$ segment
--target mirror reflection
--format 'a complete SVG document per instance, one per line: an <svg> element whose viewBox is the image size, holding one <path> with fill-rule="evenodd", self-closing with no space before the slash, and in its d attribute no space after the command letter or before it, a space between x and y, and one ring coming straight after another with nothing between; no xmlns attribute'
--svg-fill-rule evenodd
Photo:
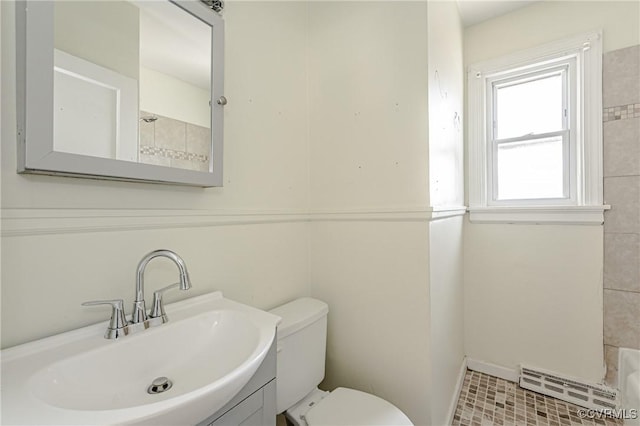
<svg viewBox="0 0 640 426"><path fill-rule="evenodd" d="M211 164L211 27L182 9L166 1L56 1L54 19L54 151L201 171L211 171Z"/></svg>

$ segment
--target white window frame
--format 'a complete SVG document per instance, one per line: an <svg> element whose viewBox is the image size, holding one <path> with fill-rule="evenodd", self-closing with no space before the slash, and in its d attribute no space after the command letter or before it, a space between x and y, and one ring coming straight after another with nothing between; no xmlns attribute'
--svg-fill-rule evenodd
<svg viewBox="0 0 640 426"><path fill-rule="evenodd" d="M468 72L468 98L469 206L471 222L544 223L560 223L593 224L603 223L603 213L606 208L603 204L602 139L602 31L590 33L573 37L470 66ZM567 88L567 120L564 127L568 132L568 141L564 143L565 177L563 198L526 200L497 200L497 191L494 161L496 146L493 142L493 115L492 88L494 82L501 81L566 66L569 84Z"/></svg>
<svg viewBox="0 0 640 426"><path fill-rule="evenodd" d="M575 125L576 121L575 102L576 91L570 87L569 80L575 79L575 58L569 57L548 63L540 64L525 70L519 69L503 74L499 74L486 78L487 90L487 105L486 110L492 113L486 115L487 147L487 175L488 183L487 204L492 206L527 205L568 205L575 204L576 195L575 158L571 153L575 151ZM563 197L551 199L498 199L498 167L495 163L499 146L504 143L512 143L525 140L538 139L551 136L563 136ZM495 133L497 129L497 109L496 94L500 86L504 87L525 80L532 81L554 74L561 74L563 81L563 110L567 112L563 117L563 126L562 130L536 135L498 139Z"/></svg>

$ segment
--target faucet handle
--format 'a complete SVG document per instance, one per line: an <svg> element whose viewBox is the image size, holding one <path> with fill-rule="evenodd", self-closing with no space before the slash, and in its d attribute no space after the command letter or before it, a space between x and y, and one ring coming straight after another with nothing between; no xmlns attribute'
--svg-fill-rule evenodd
<svg viewBox="0 0 640 426"><path fill-rule="evenodd" d="M150 321L154 318L162 318L161 323L167 323L168 319L164 309L163 296L164 292L173 288L177 288L182 284L179 282L175 283L155 291L153 295L153 306L151 311L149 315ZM159 322L158 320L153 322Z"/></svg>
<svg viewBox="0 0 640 426"><path fill-rule="evenodd" d="M122 299L117 299L115 300L103 300L89 301L82 303L82 306L111 305L112 309L112 313L108 327L105 333L105 338L110 339L115 339L123 335L128 334L128 329L124 311L124 304Z"/></svg>

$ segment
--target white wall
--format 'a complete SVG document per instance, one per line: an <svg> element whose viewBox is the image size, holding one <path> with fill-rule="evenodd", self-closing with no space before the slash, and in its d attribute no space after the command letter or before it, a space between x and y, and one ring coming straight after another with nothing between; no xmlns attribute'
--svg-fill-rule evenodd
<svg viewBox="0 0 640 426"><path fill-rule="evenodd" d="M134 296L136 266L141 257L149 251L159 248L170 248L182 256L188 267L193 284L192 290L183 293L178 291L167 293L167 298L174 300L194 296L215 290L222 290L227 297L263 308L270 308L290 299L307 294L308 261L306 224L225 225L171 229L127 230L120 226L115 226L102 232L70 232L57 234L4 237L2 247L3 262L2 293L2 337L5 347L107 319L109 315L108 307L94 309L80 306L82 302L89 300L123 298L126 302L126 309L129 313ZM150 308L152 291L176 281L177 275L175 265L165 260L153 260L145 275L147 307Z"/></svg>
<svg viewBox="0 0 640 426"><path fill-rule="evenodd" d="M464 86L463 71L463 34L457 7L455 2L432 1L428 3L428 58L429 108L428 122L429 126L429 153L430 199L431 206L438 207L464 206L463 115Z"/></svg>
<svg viewBox="0 0 640 426"><path fill-rule="evenodd" d="M428 113L426 3L403 2L391 7L385 2L310 2L309 7L310 197L312 217L310 242L311 250L312 295L328 302L330 307L329 319L326 380L320 387L331 390L337 386L351 387L376 394L396 404L417 424L429 424L428 269L428 223L424 214L417 218L409 212L426 211L428 204Z"/></svg>
<svg viewBox="0 0 640 426"><path fill-rule="evenodd" d="M606 52L638 44L640 3L633 1L541 1L507 14L478 24L465 29L465 64L471 64L567 37L597 29L603 29L603 51Z"/></svg>
<svg viewBox="0 0 640 426"><path fill-rule="evenodd" d="M310 156L312 162L310 179L311 211L390 209L407 210L424 209L428 204L428 146L426 142L428 129L427 62L426 3L398 3L392 7L382 2L311 2L309 8L310 46L309 50Z"/></svg>
<svg viewBox="0 0 640 426"><path fill-rule="evenodd" d="M463 135L463 87L462 29L456 4L452 2L428 2L428 28L429 109L429 162L430 204L435 210L459 207L464 204ZM462 269L463 265L462 228L462 217L458 216L429 222L429 242L430 364L431 425L444 425L451 421L452 412L455 408L450 405L455 401L460 369L464 359L464 307Z"/></svg>
<svg viewBox="0 0 640 426"><path fill-rule="evenodd" d="M465 223L465 351L469 357L513 369L524 363L593 381L601 380L604 374L602 340L602 301L603 226L511 225ZM554 1L538 3L465 29L465 65L599 28L603 29L605 52L638 43L640 7L637 2L573 2Z"/></svg>
<svg viewBox="0 0 640 426"><path fill-rule="evenodd" d="M3 208L46 208L135 209L167 209L256 211L305 211L308 197L308 168L306 70L306 5L293 3L233 2L226 9L226 59L225 86L229 103L225 108L224 187L204 189L176 186L156 185L23 175L16 175L14 130L10 124L2 127L3 143L2 186L8 190L3 195ZM3 25L2 75L7 92L2 101L8 106L3 112L9 124L15 119L13 51L13 13L5 15ZM10 2L1 3L10 12L14 8Z"/></svg>
<svg viewBox="0 0 640 426"><path fill-rule="evenodd" d="M79 307L80 301L120 297L129 304L134 297L135 265L146 252L159 247L174 249L185 258L195 284L187 294L167 294L171 301L220 288L235 299L264 309L309 293L307 225L299 222L299 212L306 212L308 188L308 165L306 75L306 5L299 3L228 3L226 9L226 94L230 101L225 111L225 187L207 189L16 174L14 4L2 1L2 171L2 348L106 319L109 310ZM173 278L173 268L159 260L150 263L146 296Z"/></svg>
<svg viewBox="0 0 640 426"><path fill-rule="evenodd" d="M209 104L211 97L210 90L198 87L169 75L144 67L140 67L140 110L161 115L207 128L211 128L211 109Z"/></svg>
<svg viewBox="0 0 640 426"><path fill-rule="evenodd" d="M330 303L326 387L351 386L382 396L402 408L416 424L441 424L447 412L461 359L460 217L432 223L431 207L460 202L460 185L454 171L459 159L459 137L448 118L460 103L460 78L448 75L437 85L428 66L428 50L449 37L432 58L437 69L454 70L460 62L460 33L454 3L401 2L396 4L373 2L248 3L231 1L226 8L226 91L230 101L225 110L225 188L201 189L37 176L15 175L14 127L3 125L15 121L14 93L2 100L2 178L3 202L2 338L5 347L103 319L108 313L77 307L82 300L119 297L132 298L135 266L143 253L163 245L183 255L195 280L190 295L221 288L231 297L264 309L308 293ZM3 12L12 8L3 4L2 92L13 92L12 25ZM169 263L155 260L149 267L147 292L159 287L173 271ZM447 160L454 166L429 174L429 156ZM428 31L428 10L451 25ZM439 146L429 153L430 125L445 127L442 133L433 128ZM443 108L442 119L429 120L430 108ZM22 322L24 305L29 306L30 322ZM442 197L431 200L429 188L437 188ZM445 103L439 93L442 87L449 93ZM434 185L441 176L446 186ZM437 263L431 270L430 252ZM184 296L174 292L172 301Z"/></svg>
<svg viewBox="0 0 640 426"><path fill-rule="evenodd" d="M428 262L428 224L423 221L409 221L368 220L360 218L355 220L316 222L311 226L311 245L312 295L329 303L326 377L320 388L331 390L340 385L372 393L390 401L404 411L415 424L422 425L430 424L430 360L428 339L430 319L429 313Z"/></svg>
<svg viewBox="0 0 640 426"><path fill-rule="evenodd" d="M463 217L456 217L432 221L429 225L429 238L430 290L429 294L430 308L430 352L431 372L429 381L431 388L431 424L435 426L448 424L452 411L456 408L451 406L457 399L457 388L459 375L465 354L464 349L463 235Z"/></svg>
<svg viewBox="0 0 640 426"><path fill-rule="evenodd" d="M465 230L465 349L468 357L513 369L523 363L582 378L596 381L602 378L602 227L577 226L479 225L467 223Z"/></svg>
<svg viewBox="0 0 640 426"><path fill-rule="evenodd" d="M464 202L463 123L463 31L455 2L428 2L429 149L430 205L436 210L462 206ZM463 218L459 216L429 222L429 241L430 363L431 425L445 425L451 421L452 401L456 400L457 383L464 357L463 240Z"/></svg>
<svg viewBox="0 0 640 426"><path fill-rule="evenodd" d="M432 222L431 207L462 205L462 133L454 129L453 114L462 110L462 35L455 3L398 2L392 6L384 2L312 2L309 7L310 56L309 61L310 127L311 264L312 295L330 303L327 357L327 374L323 387L349 386L379 395L397 405L417 424L445 425L463 356L462 291L462 222L461 217Z"/></svg>

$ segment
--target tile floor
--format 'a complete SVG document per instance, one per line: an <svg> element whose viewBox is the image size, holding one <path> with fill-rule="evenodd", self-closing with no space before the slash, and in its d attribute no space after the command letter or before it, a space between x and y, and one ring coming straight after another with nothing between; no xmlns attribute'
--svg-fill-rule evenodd
<svg viewBox="0 0 640 426"><path fill-rule="evenodd" d="M517 384L478 372L467 370L455 413L453 426L488 426L492 425L517 426L539 426L546 425L557 426L596 425L617 426L623 424L622 420L606 417L580 418L577 411L582 408L573 404L520 388Z"/></svg>

